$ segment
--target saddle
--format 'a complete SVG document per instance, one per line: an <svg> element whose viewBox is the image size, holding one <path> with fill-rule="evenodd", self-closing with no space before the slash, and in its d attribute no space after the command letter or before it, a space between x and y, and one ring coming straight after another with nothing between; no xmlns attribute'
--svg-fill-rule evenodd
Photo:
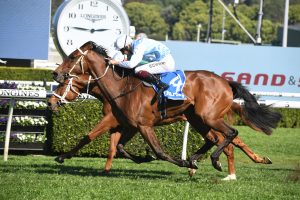
<svg viewBox="0 0 300 200"><path fill-rule="evenodd" d="M167 101L170 100L186 100L186 98L183 92L183 89L185 81L185 75L183 71L182 70L178 70L174 72L170 72L159 74L154 75L162 82L169 86L161 95L162 96L157 96L158 94L152 99L151 103L154 104L154 103L157 99L159 100L158 105L158 109L161 113L161 118L165 118L167 117L166 113L166 109ZM156 85L152 85L148 83L144 82L143 83L147 86L152 86L155 91L158 92L159 88L158 89Z"/></svg>

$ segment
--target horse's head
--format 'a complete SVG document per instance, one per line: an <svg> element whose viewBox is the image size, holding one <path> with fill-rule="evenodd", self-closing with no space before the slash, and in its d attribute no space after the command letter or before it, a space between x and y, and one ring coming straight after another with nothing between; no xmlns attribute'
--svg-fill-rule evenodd
<svg viewBox="0 0 300 200"><path fill-rule="evenodd" d="M79 48L72 52L68 57L63 60L63 63L58 66L53 72L53 79L59 83L64 83L64 81L72 77L75 77L81 74L85 74L88 73L90 64L91 62L95 62L94 57L94 56L89 54L94 54L95 56L95 53L102 55L104 58L108 58L107 54L107 50L104 48L95 44L95 43L90 41L86 43ZM103 59L106 65L108 60Z"/></svg>
<svg viewBox="0 0 300 200"><path fill-rule="evenodd" d="M81 93L89 93L90 89L94 86L91 86L90 76L85 74L82 74L75 78L72 78L64 80L62 84L61 82L56 89L53 93L53 94L48 100L48 108L54 111L58 111L58 108L63 105L70 102L75 100L77 97L81 95Z"/></svg>

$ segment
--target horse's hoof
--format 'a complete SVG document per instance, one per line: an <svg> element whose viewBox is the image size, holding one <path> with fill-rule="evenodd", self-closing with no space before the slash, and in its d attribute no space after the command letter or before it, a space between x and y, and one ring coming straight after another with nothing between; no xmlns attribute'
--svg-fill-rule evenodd
<svg viewBox="0 0 300 200"><path fill-rule="evenodd" d="M263 160L264 162L262 163L267 164L272 164L272 162L268 157L264 157Z"/></svg>
<svg viewBox="0 0 300 200"><path fill-rule="evenodd" d="M196 160L192 160L191 162L190 160L190 168L192 169L196 169L194 170L198 169L197 162Z"/></svg>
<svg viewBox="0 0 300 200"><path fill-rule="evenodd" d="M219 171L223 172L222 171L222 167L220 162L218 161L214 161L216 162L212 162L213 167Z"/></svg>
<svg viewBox="0 0 300 200"><path fill-rule="evenodd" d="M110 170L104 170L106 169L99 171L99 176L110 176L111 175Z"/></svg>
<svg viewBox="0 0 300 200"><path fill-rule="evenodd" d="M237 180L237 179L235 174L231 174L226 177L220 180L227 181Z"/></svg>
<svg viewBox="0 0 300 200"><path fill-rule="evenodd" d="M189 168L188 171L190 177L193 177L195 174L197 170L195 169L193 169Z"/></svg>
<svg viewBox="0 0 300 200"><path fill-rule="evenodd" d="M148 155L145 156L145 158L144 162L150 162L155 160L157 159L153 156L148 154Z"/></svg>
<svg viewBox="0 0 300 200"><path fill-rule="evenodd" d="M64 159L62 157L58 156L54 159L54 160L59 163L61 164L64 163Z"/></svg>

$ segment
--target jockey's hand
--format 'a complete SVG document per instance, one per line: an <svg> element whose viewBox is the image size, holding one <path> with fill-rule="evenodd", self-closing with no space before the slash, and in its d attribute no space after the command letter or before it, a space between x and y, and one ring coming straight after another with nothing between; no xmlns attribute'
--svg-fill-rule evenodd
<svg viewBox="0 0 300 200"><path fill-rule="evenodd" d="M110 65L118 65L119 63L119 61L111 59L109 62Z"/></svg>

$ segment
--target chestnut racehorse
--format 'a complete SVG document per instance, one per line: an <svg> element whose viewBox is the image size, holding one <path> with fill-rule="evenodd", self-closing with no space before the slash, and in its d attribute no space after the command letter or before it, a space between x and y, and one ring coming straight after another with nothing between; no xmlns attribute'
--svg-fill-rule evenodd
<svg viewBox="0 0 300 200"><path fill-rule="evenodd" d="M154 125L161 121L161 114L158 108L158 102L155 97L155 91L151 88L143 86L140 80L130 75L124 77L117 73L114 67L108 65L109 58L105 49L92 42L87 42L80 48L71 53L53 73L54 79L58 82L63 83L65 79L82 74L89 74L96 81L103 96L111 106L112 113L122 127L131 128L138 130L149 145L158 158L172 163L178 166L197 169L196 161L199 156L207 151L215 144L209 140L205 140L205 143L188 161L174 158L164 152L154 132ZM212 154L211 159L213 165L217 170L221 170L221 166L219 162L219 157L225 147L229 145L238 134L238 131L224 121L224 116L232 106L234 98L240 98L244 100L245 104L243 110L246 120L265 133L270 135L281 118L280 114L271 110L266 106L258 104L256 99L247 89L237 82L227 80L211 72L205 71L185 71L186 81L183 91L188 99L181 101L167 100L166 111L167 119L184 115L196 131L206 136L211 129L220 132L224 135L224 139ZM87 143L94 139L92 134L81 144ZM100 124L107 123L103 117Z"/></svg>
<svg viewBox="0 0 300 200"><path fill-rule="evenodd" d="M88 93L92 95L98 99L103 102L103 114L110 116L116 121L111 112L111 107L109 103L102 97L101 92L95 81L89 81L89 76L84 74L82 75L78 75L78 78L72 78L67 80L62 84L60 84L48 101L49 105L52 110L58 110L58 107L66 103L70 102L74 100L83 93ZM125 157L129 158L138 163L150 161L152 160L151 157L140 158L132 155L128 153L122 148L128 140L132 138L136 133L131 131L125 134L126 137L122 137L122 136L120 132L120 127L110 127L110 129L117 132L111 133L110 138L110 147L108 157L105 166L104 170L107 174L110 170L112 165L112 162L117 150L117 144L119 143L118 146L119 151L124 154ZM266 157L261 158L260 156L256 154L237 136L233 139L233 144L238 147L250 158L257 163L270 164L272 163L270 159ZM225 155L226 153L228 164L228 170L229 176L224 179L236 179L236 173L234 163L234 148L232 144L229 144L224 150ZM216 140L216 144L220 144L224 138L221 133L215 132L211 130L208 139ZM67 153L56 158L56 161L60 163L64 162L64 158L71 158L75 153L79 149L75 147L74 149ZM233 111L240 115L243 118L240 104L234 103L230 111ZM102 130L97 124L96 126L97 128L92 130L89 135L93 134L97 134L97 137L103 134L107 128ZM181 118L175 118L174 121L179 120L185 120L185 116ZM229 112L227 116L231 117L231 112ZM122 142L119 144L120 137ZM110 124L116 124L115 122Z"/></svg>

